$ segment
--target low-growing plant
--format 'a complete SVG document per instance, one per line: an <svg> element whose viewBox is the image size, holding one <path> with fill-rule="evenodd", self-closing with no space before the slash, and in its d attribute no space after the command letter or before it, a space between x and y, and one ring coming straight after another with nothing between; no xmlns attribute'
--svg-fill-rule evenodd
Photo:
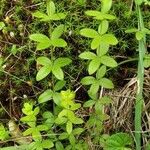
<svg viewBox="0 0 150 150"><path fill-rule="evenodd" d="M95 51L94 52L86 51L80 54L79 57L83 59L88 60L88 66L87 70L90 76L87 76L82 79L81 82L84 85L90 85L90 90L89 88L88 93L91 99L84 103L84 107L89 107L93 109L93 110L90 115L90 117L86 124L89 130L92 140L93 138L97 144L104 128L103 125L104 121L108 119L109 117L104 111L105 106L110 104L111 103L111 99L110 98L105 96L103 97L100 93L100 88L101 90L104 88L109 89L113 89L114 85L111 80L105 77L107 72L107 68L110 67L117 67L117 63L111 55L110 57L108 53L110 45L116 45L118 42L117 38L111 33L107 33L108 31L110 21L116 18L115 16L108 13L111 7L113 1L109 0L105 1L106 0L102 0L101 3L101 11L93 10L89 10L85 12L85 14L97 20L98 24L99 23L97 31L93 29L89 28L85 28L80 31L80 34L85 37L93 39L92 40L91 45L91 49Z"/></svg>

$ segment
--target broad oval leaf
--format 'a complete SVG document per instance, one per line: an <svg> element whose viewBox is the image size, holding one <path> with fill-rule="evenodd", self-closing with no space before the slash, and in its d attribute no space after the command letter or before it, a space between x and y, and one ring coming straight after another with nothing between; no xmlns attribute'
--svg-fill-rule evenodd
<svg viewBox="0 0 150 150"><path fill-rule="evenodd" d="M128 29L124 32L127 33L133 33L138 31L138 29L134 28L130 29Z"/></svg>
<svg viewBox="0 0 150 150"><path fill-rule="evenodd" d="M89 107L93 106L96 102L95 100L89 100L85 102L83 106L84 107Z"/></svg>
<svg viewBox="0 0 150 150"><path fill-rule="evenodd" d="M55 5L53 1L51 0L47 0L47 12L48 16L52 16L55 12Z"/></svg>
<svg viewBox="0 0 150 150"><path fill-rule="evenodd" d="M97 94L97 93L99 89L99 83L98 82L94 82L96 83L92 84L88 92L90 96L91 94L92 96L96 94Z"/></svg>
<svg viewBox="0 0 150 150"><path fill-rule="evenodd" d="M52 72L57 79L62 80L64 79L64 74L61 68L56 66L53 66Z"/></svg>
<svg viewBox="0 0 150 150"><path fill-rule="evenodd" d="M88 71L90 75L96 72L98 69L101 63L101 59L98 57L94 59L89 63L88 70Z"/></svg>
<svg viewBox="0 0 150 150"><path fill-rule="evenodd" d="M73 129L73 127L72 122L68 121L66 125L66 130L68 134L72 134L71 133Z"/></svg>
<svg viewBox="0 0 150 150"><path fill-rule="evenodd" d="M93 29L87 28L83 28L85 29L80 30L80 34L83 36L90 38L94 38L94 37L98 36L98 32Z"/></svg>
<svg viewBox="0 0 150 150"><path fill-rule="evenodd" d="M42 56L40 57L38 57L36 61L38 62L36 63L43 65L43 66L47 66L52 65L52 63L50 59L46 57Z"/></svg>
<svg viewBox="0 0 150 150"><path fill-rule="evenodd" d="M96 58L96 54L95 54L91 52L84 52L80 54L79 57L83 59L87 59L88 60Z"/></svg>
<svg viewBox="0 0 150 150"><path fill-rule="evenodd" d="M105 78L101 78L99 81L99 85L105 88L109 89L113 89L114 87L114 85L110 79Z"/></svg>
<svg viewBox="0 0 150 150"><path fill-rule="evenodd" d="M64 13L56 13L58 14L54 14L49 17L50 20L61 20L66 18L66 14Z"/></svg>
<svg viewBox="0 0 150 150"><path fill-rule="evenodd" d="M55 144L56 150L65 150L63 144L59 141L58 140Z"/></svg>
<svg viewBox="0 0 150 150"><path fill-rule="evenodd" d="M62 57L61 59L61 57L57 59L54 61L54 66L57 67L63 67L70 64L72 61L71 59L67 58L63 57L65 58Z"/></svg>
<svg viewBox="0 0 150 150"><path fill-rule="evenodd" d="M50 89L47 90L39 96L38 101L40 103L44 103L52 99L53 91Z"/></svg>
<svg viewBox="0 0 150 150"><path fill-rule="evenodd" d="M72 133L74 134L72 135L79 135L86 130L82 128L75 128Z"/></svg>
<svg viewBox="0 0 150 150"><path fill-rule="evenodd" d="M43 140L42 143L42 147L48 149L52 148L53 146L54 148L54 143L49 139L47 140Z"/></svg>
<svg viewBox="0 0 150 150"><path fill-rule="evenodd" d="M42 34L31 34L29 37L30 39L34 41L39 42L37 46L37 50L41 50L47 48L51 45L51 41L46 35Z"/></svg>
<svg viewBox="0 0 150 150"><path fill-rule="evenodd" d="M100 46L101 42L101 36L97 36L92 40L91 45L91 49L93 49L93 50L98 48Z"/></svg>
<svg viewBox="0 0 150 150"><path fill-rule="evenodd" d="M109 11L112 5L112 0L102 0L102 3L101 12L106 13Z"/></svg>
<svg viewBox="0 0 150 150"><path fill-rule="evenodd" d="M41 68L40 69L37 74L36 76L36 80L39 81L43 79L50 73L52 68L49 66L45 66Z"/></svg>
<svg viewBox="0 0 150 150"><path fill-rule="evenodd" d="M60 90L65 86L66 82L67 81L58 81L54 86L54 91L59 91Z"/></svg>
<svg viewBox="0 0 150 150"><path fill-rule="evenodd" d="M51 45L50 41L49 43L38 43L36 49L37 50L43 50L50 47Z"/></svg>
<svg viewBox="0 0 150 150"><path fill-rule="evenodd" d="M103 77L106 73L106 66L104 65L102 65L98 70L96 74L96 79L99 79Z"/></svg>
<svg viewBox="0 0 150 150"><path fill-rule="evenodd" d="M101 43L99 47L97 49L97 54L98 56L102 56L106 54L108 52L109 48L109 44L103 43Z"/></svg>
<svg viewBox="0 0 150 150"><path fill-rule="evenodd" d="M33 16L37 18L40 18L42 22L43 21L48 21L49 19L49 17L45 14L39 11L35 11L37 12L32 13Z"/></svg>
<svg viewBox="0 0 150 150"><path fill-rule="evenodd" d="M109 22L107 20L103 20L103 22L102 20L98 28L98 30L99 34L103 35L104 34L107 32L109 26Z"/></svg>
<svg viewBox="0 0 150 150"><path fill-rule="evenodd" d="M89 85L94 83L95 82L95 78L92 76L88 76L83 78L82 77L81 83L84 85Z"/></svg>
<svg viewBox="0 0 150 150"><path fill-rule="evenodd" d="M103 15L100 11L92 10L87 10L89 11L85 11L85 14L89 16L95 17L98 16L102 16Z"/></svg>
<svg viewBox="0 0 150 150"><path fill-rule="evenodd" d="M64 132L62 133L61 134L58 138L60 139L58 140L63 140L68 138L69 137L68 133Z"/></svg>
<svg viewBox="0 0 150 150"><path fill-rule="evenodd" d="M51 39L58 39L62 34L64 30L64 25L60 24L62 25L57 26L51 34Z"/></svg>
<svg viewBox="0 0 150 150"><path fill-rule="evenodd" d="M61 101L62 97L61 99L61 94L57 92L54 92L53 95L53 100L56 105L59 106L61 105Z"/></svg>
<svg viewBox="0 0 150 150"><path fill-rule="evenodd" d="M118 44L118 40L117 39L114 35L110 34L106 34L102 36L102 42L106 43L107 44L114 45Z"/></svg>
<svg viewBox="0 0 150 150"><path fill-rule="evenodd" d="M114 150L124 150L122 149L126 150L130 150L132 149L128 147L132 147L131 146L133 142L131 136L126 133L117 133L111 136L106 140L106 145L105 143L106 149L112 150L116 149Z"/></svg>
<svg viewBox="0 0 150 150"><path fill-rule="evenodd" d="M42 34L32 34L29 36L30 40L31 40L42 43L49 43L50 41L50 40L46 35Z"/></svg>
<svg viewBox="0 0 150 150"><path fill-rule="evenodd" d="M117 63L113 58L105 55L101 57L101 63L109 67L117 67L118 64Z"/></svg>
<svg viewBox="0 0 150 150"><path fill-rule="evenodd" d="M51 44L55 47L66 47L67 45L66 41L60 38L56 39L53 39L51 40Z"/></svg>

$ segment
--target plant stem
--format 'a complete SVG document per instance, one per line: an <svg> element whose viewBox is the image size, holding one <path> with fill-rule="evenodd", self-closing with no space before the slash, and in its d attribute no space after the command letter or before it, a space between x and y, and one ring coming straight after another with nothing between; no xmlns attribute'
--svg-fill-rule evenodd
<svg viewBox="0 0 150 150"><path fill-rule="evenodd" d="M135 134L136 146L136 150L141 150L141 132L142 126L141 128L142 120L142 115L143 99L143 90L144 74L144 68L143 61L145 54L146 50L145 45L145 37L139 41L139 48L138 46L139 54L138 68L137 81L137 92L136 96L135 113ZM140 8L139 4L138 6L137 4L136 8L138 15L138 28L140 32L144 27L144 25L142 16Z"/></svg>

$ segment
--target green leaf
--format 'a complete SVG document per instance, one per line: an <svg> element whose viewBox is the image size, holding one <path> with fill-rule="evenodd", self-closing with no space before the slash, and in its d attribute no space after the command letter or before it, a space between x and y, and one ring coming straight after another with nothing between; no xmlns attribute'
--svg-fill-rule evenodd
<svg viewBox="0 0 150 150"><path fill-rule="evenodd" d="M131 136L125 133L117 133L109 137L106 141L106 147L105 145L106 149L113 150L124 150L122 149L127 150L131 150L131 148L129 148L133 142L131 137L129 137Z"/></svg>
<svg viewBox="0 0 150 150"><path fill-rule="evenodd" d="M102 20L98 28L98 30L99 34L103 35L104 34L107 32L109 26L109 22L107 20L103 20L103 22Z"/></svg>
<svg viewBox="0 0 150 150"><path fill-rule="evenodd" d="M105 55L101 57L101 63L109 67L113 67L111 68L116 67L118 66L116 61L111 57Z"/></svg>
<svg viewBox="0 0 150 150"><path fill-rule="evenodd" d="M52 63L50 59L46 57L42 56L40 57L38 57L36 61L38 62L36 63L43 65L43 66L47 66L52 65Z"/></svg>
<svg viewBox="0 0 150 150"><path fill-rule="evenodd" d="M96 38L94 37L98 36L97 30L96 32L94 29L87 28L83 28L85 29L80 30L80 34L83 36L90 38Z"/></svg>
<svg viewBox="0 0 150 150"><path fill-rule="evenodd" d="M57 79L59 80L63 80L64 78L64 74L61 68L57 66L53 66L52 71L52 72Z"/></svg>
<svg viewBox="0 0 150 150"><path fill-rule="evenodd" d="M60 106L61 100L61 94L56 92L54 92L53 95L53 100L56 105Z"/></svg>
<svg viewBox="0 0 150 150"><path fill-rule="evenodd" d="M103 97L99 100L100 105L101 104L106 105L112 103L112 99L110 97L106 96L105 96Z"/></svg>
<svg viewBox="0 0 150 150"><path fill-rule="evenodd" d="M37 50L43 50L49 48L51 45L51 43L38 43L36 49Z"/></svg>
<svg viewBox="0 0 150 150"><path fill-rule="evenodd" d="M52 99L53 91L50 89L47 90L39 96L38 101L40 103L44 103Z"/></svg>
<svg viewBox="0 0 150 150"><path fill-rule="evenodd" d="M4 22L0 22L0 30L2 30L5 26Z"/></svg>
<svg viewBox="0 0 150 150"><path fill-rule="evenodd" d="M47 0L47 12L48 16L52 16L55 12L55 5L53 1L51 0Z"/></svg>
<svg viewBox="0 0 150 150"><path fill-rule="evenodd" d="M83 78L82 77L81 83L84 85L89 85L94 83L95 82L95 78L92 76L88 76Z"/></svg>
<svg viewBox="0 0 150 150"><path fill-rule="evenodd" d="M108 52L109 48L109 44L103 43L101 43L99 47L97 49L97 54L98 56L102 56L106 54Z"/></svg>
<svg viewBox="0 0 150 150"><path fill-rule="evenodd" d="M84 107L89 107L93 106L96 102L95 100L89 100L85 102L83 106Z"/></svg>
<svg viewBox="0 0 150 150"><path fill-rule="evenodd" d="M112 4L112 0L102 0L102 3L101 12L106 13L111 9Z"/></svg>
<svg viewBox="0 0 150 150"><path fill-rule="evenodd" d="M52 118L53 119L54 118L53 114L49 111L45 111L42 115L44 119L51 119Z"/></svg>
<svg viewBox="0 0 150 150"><path fill-rule="evenodd" d="M58 138L60 139L58 140L63 140L68 138L69 137L68 133L64 132L62 133L61 134Z"/></svg>
<svg viewBox="0 0 150 150"><path fill-rule="evenodd" d="M98 16L102 16L102 20L103 18L103 14L99 11L93 10L89 10L85 12L86 15L94 17Z"/></svg>
<svg viewBox="0 0 150 150"><path fill-rule="evenodd" d="M49 74L50 74L52 68L49 66L45 66L41 68L38 72L36 76L36 80L39 81L43 79Z"/></svg>
<svg viewBox="0 0 150 150"><path fill-rule="evenodd" d="M42 147L45 148L49 149L50 148L54 147L54 143L49 139L50 140L43 140L42 143Z"/></svg>
<svg viewBox="0 0 150 150"><path fill-rule="evenodd" d="M82 106L81 105L80 103L74 103L73 105L72 103L70 110L74 110L73 111L78 109Z"/></svg>
<svg viewBox="0 0 150 150"><path fill-rule="evenodd" d="M80 118L75 117L73 118L71 119L73 120L69 120L74 124L82 124L84 121Z"/></svg>
<svg viewBox="0 0 150 150"><path fill-rule="evenodd" d="M67 45L66 41L60 38L58 39L53 39L51 40L51 44L55 47L66 47Z"/></svg>
<svg viewBox="0 0 150 150"><path fill-rule="evenodd" d="M34 128L29 128L23 132L23 136L26 136L32 134L32 133L34 130Z"/></svg>
<svg viewBox="0 0 150 150"><path fill-rule="evenodd" d="M84 52L80 54L79 57L83 59L88 59L86 60L94 59L96 56L97 55L91 52Z"/></svg>
<svg viewBox="0 0 150 150"><path fill-rule="evenodd" d="M88 92L90 94L88 95L93 95L97 94L97 93L99 89L99 85L96 81L96 83L92 84Z"/></svg>
<svg viewBox="0 0 150 150"><path fill-rule="evenodd" d="M2 140L3 141L9 138L9 133L8 132L2 124L0 124L0 142Z"/></svg>
<svg viewBox="0 0 150 150"><path fill-rule="evenodd" d="M63 124L67 122L67 118L63 117L59 117L55 119L55 123L58 124Z"/></svg>
<svg viewBox="0 0 150 150"><path fill-rule="evenodd" d="M114 86L111 80L110 80L106 78L101 78L99 81L99 85L100 85L105 88L109 89L113 89L114 87Z"/></svg>
<svg viewBox="0 0 150 150"><path fill-rule="evenodd" d="M74 135L72 134L70 134L69 137L69 141L71 145L75 145L76 140Z"/></svg>
<svg viewBox="0 0 150 150"><path fill-rule="evenodd" d="M64 25L60 24L62 25L57 26L51 34L51 39L56 39L60 38L60 37L62 34L64 30Z"/></svg>
<svg viewBox="0 0 150 150"><path fill-rule="evenodd" d="M71 134L73 127L72 122L68 121L66 125L66 130L68 134Z"/></svg>
<svg viewBox="0 0 150 150"><path fill-rule="evenodd" d="M118 41L114 35L110 34L104 34L102 37L102 42L106 43L107 44L114 45L118 44Z"/></svg>
<svg viewBox="0 0 150 150"><path fill-rule="evenodd" d="M96 74L96 79L100 79L100 78L104 77L104 76L106 73L106 66L104 65L102 65L98 70Z"/></svg>
<svg viewBox="0 0 150 150"><path fill-rule="evenodd" d="M76 128L72 131L73 135L79 135L86 130L82 128Z"/></svg>
<svg viewBox="0 0 150 150"><path fill-rule="evenodd" d="M104 19L113 20L117 18L113 15L109 14L103 14ZM100 19L98 15L96 18L97 19L101 20L101 17Z"/></svg>
<svg viewBox="0 0 150 150"><path fill-rule="evenodd" d="M48 130L48 127L45 125L39 125L36 127L38 131L44 131Z"/></svg>
<svg viewBox="0 0 150 150"><path fill-rule="evenodd" d="M60 90L65 86L66 82L67 81L58 81L54 86L54 91L59 91Z"/></svg>
<svg viewBox="0 0 150 150"><path fill-rule="evenodd" d="M67 58L63 57L65 58L61 57L63 58L59 57L61 58L56 59L54 63L54 66L57 67L63 67L70 64L72 61L71 59Z"/></svg>
<svg viewBox="0 0 150 150"><path fill-rule="evenodd" d="M42 34L32 34L29 36L30 40L31 40L42 43L50 43L50 40L46 35Z"/></svg>
<svg viewBox="0 0 150 150"><path fill-rule="evenodd" d="M61 20L66 18L66 14L64 13L56 13L58 14L54 14L50 16L50 20Z"/></svg>
<svg viewBox="0 0 150 150"><path fill-rule="evenodd" d="M37 50L42 50L49 47L50 45L51 47L51 41L46 35L42 34L33 34L29 36L30 40L32 40L38 42L39 42L37 46Z"/></svg>
<svg viewBox="0 0 150 150"><path fill-rule="evenodd" d="M40 110L40 108L38 107L36 107L33 112L33 116L34 114L35 116L39 114Z"/></svg>
<svg viewBox="0 0 150 150"><path fill-rule="evenodd" d="M32 108L33 110L33 104L27 103L28 102L24 103L24 107L22 108L22 112L26 115L32 115L33 113Z"/></svg>
<svg viewBox="0 0 150 150"><path fill-rule="evenodd" d="M59 141L58 140L55 144L56 150L64 150L64 148L63 144Z"/></svg>
<svg viewBox="0 0 150 150"><path fill-rule="evenodd" d="M44 21L48 21L49 19L49 17L45 14L39 11L37 11L31 14L34 16L34 17L42 19Z"/></svg>
<svg viewBox="0 0 150 150"><path fill-rule="evenodd" d="M128 29L124 32L127 33L133 33L138 31L138 29L134 28L130 29Z"/></svg>
<svg viewBox="0 0 150 150"><path fill-rule="evenodd" d="M97 36L92 40L91 45L91 49L93 49L93 50L98 48L99 47L101 43L101 38L102 40L101 36Z"/></svg>
<svg viewBox="0 0 150 150"><path fill-rule="evenodd" d="M94 73L98 70L98 69L100 65L101 61L102 60L98 57L94 59L89 63L88 70L88 71L90 75Z"/></svg>
<svg viewBox="0 0 150 150"><path fill-rule="evenodd" d="M140 31L136 32L136 38L138 41L144 38L145 34L143 33L145 32Z"/></svg>

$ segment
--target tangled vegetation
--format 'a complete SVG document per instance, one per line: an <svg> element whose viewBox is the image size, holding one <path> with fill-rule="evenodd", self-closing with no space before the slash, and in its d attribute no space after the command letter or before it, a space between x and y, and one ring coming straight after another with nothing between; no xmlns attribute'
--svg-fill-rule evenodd
<svg viewBox="0 0 150 150"><path fill-rule="evenodd" d="M66 1L44 0L11 0L0 0L0 88L0 149L5 150L46 150L46 149L59 150L150 150L150 107L149 103L150 93L150 56L149 52L150 26L150 2L147 0L138 0L128 1L118 0L114 1L110 0L70 0Z"/></svg>

